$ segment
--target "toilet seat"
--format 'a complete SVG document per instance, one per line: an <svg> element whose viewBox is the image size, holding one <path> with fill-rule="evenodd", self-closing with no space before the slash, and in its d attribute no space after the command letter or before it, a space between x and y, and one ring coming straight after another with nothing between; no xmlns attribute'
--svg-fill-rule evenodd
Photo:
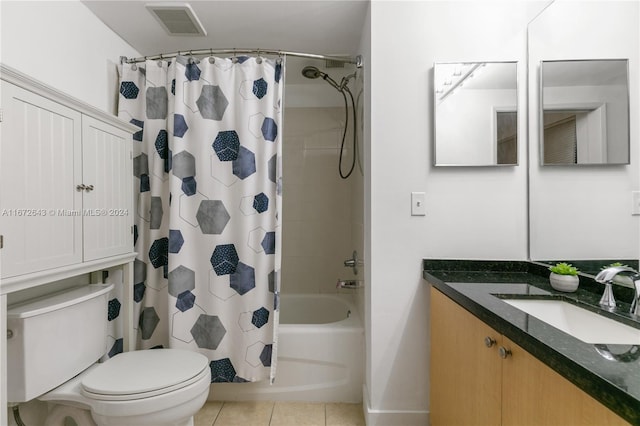
<svg viewBox="0 0 640 426"><path fill-rule="evenodd" d="M188 351L173 349L156 349L152 350L136 351L122 353L99 365L83 377L81 383L81 391L84 396L92 400L109 401L127 401L148 398L169 393L188 386L201 380L209 374L208 360L200 354Z"/></svg>

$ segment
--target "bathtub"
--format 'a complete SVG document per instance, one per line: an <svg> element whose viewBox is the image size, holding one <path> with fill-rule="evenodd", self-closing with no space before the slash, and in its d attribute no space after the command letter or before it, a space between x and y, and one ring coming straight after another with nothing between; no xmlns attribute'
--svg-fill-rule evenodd
<svg viewBox="0 0 640 426"><path fill-rule="evenodd" d="M364 332L362 324L351 295L333 294L296 294L281 296L280 319L278 350L278 360L275 383L271 386L267 381L251 383L215 383L211 385L209 400L226 401L268 400L273 401L340 402L358 403L362 401L362 389L364 370Z"/></svg>

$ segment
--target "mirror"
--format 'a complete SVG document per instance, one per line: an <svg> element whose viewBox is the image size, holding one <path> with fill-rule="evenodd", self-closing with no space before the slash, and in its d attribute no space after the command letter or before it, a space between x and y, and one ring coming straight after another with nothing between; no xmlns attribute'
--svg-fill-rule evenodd
<svg viewBox="0 0 640 426"><path fill-rule="evenodd" d="M541 61L541 103L543 110L541 128L542 148L541 160L543 165L596 164L629 164L629 106L628 59L598 60Z"/></svg>
<svg viewBox="0 0 640 426"><path fill-rule="evenodd" d="M564 261L575 262L581 260L612 260L631 265L627 260L640 258L640 216L634 214L633 193L640 190L640 164L637 160L640 146L640 112L639 94L640 70L636 65L640 60L640 3L598 1L588 2L553 1L527 25L528 123L529 152L528 183L529 256L530 260ZM623 93L625 98L629 97L628 109L615 115L625 117L624 129L630 142L631 159L626 166L583 165L577 166L544 166L542 145L541 82L546 86L549 81L541 76L543 69L546 76L552 62L565 63L574 61L576 66L594 65L607 58L628 58L628 92ZM627 73L627 61L605 60L606 65L615 65ZM595 31L596 28L608 28L612 31ZM606 121L607 128L618 127ZM607 117L611 109L607 103ZM545 104L549 98L543 94Z"/></svg>
<svg viewBox="0 0 640 426"><path fill-rule="evenodd" d="M518 144L517 77L517 62L463 62L459 63L434 63L434 166L480 166L517 165Z"/></svg>

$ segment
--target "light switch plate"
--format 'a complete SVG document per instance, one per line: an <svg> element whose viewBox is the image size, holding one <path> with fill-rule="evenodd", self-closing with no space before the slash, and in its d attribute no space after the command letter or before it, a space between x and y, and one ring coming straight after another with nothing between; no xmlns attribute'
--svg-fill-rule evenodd
<svg viewBox="0 0 640 426"><path fill-rule="evenodd" d="M426 194L423 192L411 192L411 216L426 216Z"/></svg>
<svg viewBox="0 0 640 426"><path fill-rule="evenodd" d="M640 191L632 191L632 215L640 215Z"/></svg>

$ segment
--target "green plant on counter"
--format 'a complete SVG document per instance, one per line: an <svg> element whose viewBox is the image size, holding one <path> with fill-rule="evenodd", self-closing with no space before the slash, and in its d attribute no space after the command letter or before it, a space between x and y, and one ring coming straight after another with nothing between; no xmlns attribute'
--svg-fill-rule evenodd
<svg viewBox="0 0 640 426"><path fill-rule="evenodd" d="M576 276L578 273L578 269L570 264L569 264L565 262L560 262L562 263L558 263L554 266L549 267L549 270L554 273L560 275L569 275Z"/></svg>
<svg viewBox="0 0 640 426"><path fill-rule="evenodd" d="M623 264L620 262L614 262L608 265L602 266L601 269L602 270L612 267L628 267L628 265Z"/></svg>

